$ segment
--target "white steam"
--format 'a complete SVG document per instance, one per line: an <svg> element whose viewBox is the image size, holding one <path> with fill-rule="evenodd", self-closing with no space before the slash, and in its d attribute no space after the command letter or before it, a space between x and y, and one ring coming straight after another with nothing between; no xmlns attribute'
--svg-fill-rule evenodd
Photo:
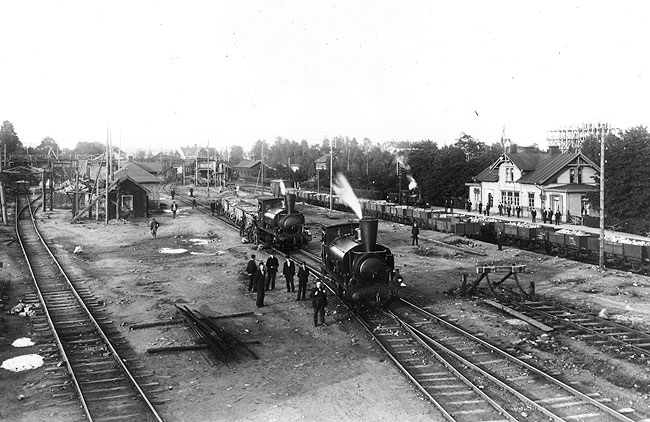
<svg viewBox="0 0 650 422"><path fill-rule="evenodd" d="M411 175L407 175L407 178L409 181L408 189L410 190L414 189L418 186L417 183Z"/></svg>
<svg viewBox="0 0 650 422"><path fill-rule="evenodd" d="M333 187L335 193L341 197L342 201L352 209L360 220L363 217L361 205L358 199L354 193L351 186L343 174L337 173Z"/></svg>
<svg viewBox="0 0 650 422"><path fill-rule="evenodd" d="M279 185L280 190L280 194L283 196L286 195L286 188L283 180L280 180Z"/></svg>

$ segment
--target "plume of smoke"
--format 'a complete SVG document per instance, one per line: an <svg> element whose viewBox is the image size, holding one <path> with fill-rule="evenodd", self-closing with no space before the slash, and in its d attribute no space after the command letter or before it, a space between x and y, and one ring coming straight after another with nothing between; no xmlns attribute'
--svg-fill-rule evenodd
<svg viewBox="0 0 650 422"><path fill-rule="evenodd" d="M333 187L335 193L341 197L342 201L352 209L360 220L363 217L361 205L358 199L354 193L351 186L343 174L337 173Z"/></svg>
<svg viewBox="0 0 650 422"><path fill-rule="evenodd" d="M407 162L407 157L401 155L397 155L395 158L396 162L407 171L410 171L410 167Z"/></svg>
<svg viewBox="0 0 650 422"><path fill-rule="evenodd" d="M407 175L407 178L409 181L408 189L410 190L415 189L418 185L414 178L411 175Z"/></svg>
<svg viewBox="0 0 650 422"><path fill-rule="evenodd" d="M279 186L280 190L280 194L283 196L286 195L286 188L283 180L280 180Z"/></svg>

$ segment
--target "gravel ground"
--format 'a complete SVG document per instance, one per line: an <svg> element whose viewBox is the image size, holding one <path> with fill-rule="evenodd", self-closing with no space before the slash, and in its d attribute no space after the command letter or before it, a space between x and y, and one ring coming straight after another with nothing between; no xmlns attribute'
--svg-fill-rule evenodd
<svg viewBox="0 0 650 422"><path fill-rule="evenodd" d="M266 308L255 308L255 298L246 291L245 265L251 252L266 260L267 252L242 243L237 233L216 220L184 207L175 220L168 214L161 215L158 239L151 239L145 220L109 223L90 221L71 225L69 209L38 214L40 227L64 260L87 279L86 285L105 303L105 309L144 365L161 385L156 396L166 402L157 406L166 421L318 421L345 420L369 422L380 420L443 421L441 416L394 367L357 323L331 300L326 319L331 323L326 327L313 327L309 301L296 301L294 294L287 293L281 276L266 298ZM408 285L402 295L452 317L477 332L489 332L492 339L531 355L535 364L560 371L606 397L621 408L633 408L639 417L650 415L650 368L615 359L584 343L558 333L543 337L538 330L482 304L478 298L462 299L457 294L462 272L474 277L476 266L498 263L525 264L528 271L519 278L524 284L534 280L538 294L550 295L595 312L606 309L609 317L650 330L650 278L609 270L602 275L595 266L508 248L497 252L495 245L467 241L466 252L439 246L441 241L450 241L450 235L423 230L419 248L411 246L409 227L381 222L379 241L391 247ZM176 315L176 303L210 316L253 311L251 316L219 320L223 327L243 340L259 340L249 347L259 356L225 364L214 361L206 351L147 353L148 348L189 344L193 334L181 325L129 330L130 324L159 321ZM81 416L75 402L53 399L44 367L15 373L0 368L0 420L27 421L42 420L77 421ZM26 353L37 353L41 345L18 349L11 345L16 338L35 336L29 319L8 314L9 309L34 289L10 227L0 227L0 294L4 311L0 317L0 361ZM311 224L350 216L298 204ZM164 248L188 250L177 254L162 253ZM77 246L83 252L72 254ZM316 241L309 247L319 249Z"/></svg>

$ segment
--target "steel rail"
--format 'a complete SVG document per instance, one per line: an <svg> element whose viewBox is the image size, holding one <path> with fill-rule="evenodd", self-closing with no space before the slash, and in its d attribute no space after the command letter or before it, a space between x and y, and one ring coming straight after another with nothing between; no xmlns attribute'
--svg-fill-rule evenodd
<svg viewBox="0 0 650 422"><path fill-rule="evenodd" d="M157 421L163 422L163 420L156 410L151 402L125 364L123 360L106 335L78 293L73 284L48 246L37 227L34 217L34 212L29 201L25 208L21 210L21 215L25 209L29 209L31 224L43 248L48 254L56 266L66 282L69 289L76 299L79 305L83 310L110 351L114 360L116 361L147 406L150 411ZM41 290L38 285L38 280L33 270L31 261L26 251L19 228L19 216L17 213L16 218L16 232L27 264L38 294L39 299L46 314L48 322L56 339L60 351L65 359L68 370L72 378L89 421L93 420L92 416L89 412L88 406L74 371L71 365L48 309L47 304Z"/></svg>
<svg viewBox="0 0 650 422"><path fill-rule="evenodd" d="M523 367L584 401L598 408L609 415L621 421L628 422L633 422L635 421L603 404L550 375L498 348L486 341L474 335L430 312L402 298L399 298L403 303L441 324L463 336L481 344L502 357ZM446 347L441 344L440 347Z"/></svg>

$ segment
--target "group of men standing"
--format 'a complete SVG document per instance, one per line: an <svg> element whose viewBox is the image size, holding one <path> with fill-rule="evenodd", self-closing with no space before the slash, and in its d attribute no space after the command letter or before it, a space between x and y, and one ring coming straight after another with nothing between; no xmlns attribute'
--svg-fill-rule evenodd
<svg viewBox="0 0 650 422"><path fill-rule="evenodd" d="M256 261L256 255L251 253L251 259L247 262L246 272L249 278L248 287L248 292L253 292L257 293L256 300L256 307L264 307L265 291L274 290L276 278L279 266L279 261L272 252L265 263L264 260ZM326 325L324 320L325 310L327 303L327 295L325 290L320 281L316 281L316 286L311 290L310 295L314 309L314 325L317 326L319 315L322 325ZM296 274L296 264L291 258L287 258L283 264L282 274L285 278L287 293L295 293L295 288L294 277ZM309 271L304 262L298 266L297 274L298 280L298 290L296 300L297 301L306 299L306 291L309 278Z"/></svg>

